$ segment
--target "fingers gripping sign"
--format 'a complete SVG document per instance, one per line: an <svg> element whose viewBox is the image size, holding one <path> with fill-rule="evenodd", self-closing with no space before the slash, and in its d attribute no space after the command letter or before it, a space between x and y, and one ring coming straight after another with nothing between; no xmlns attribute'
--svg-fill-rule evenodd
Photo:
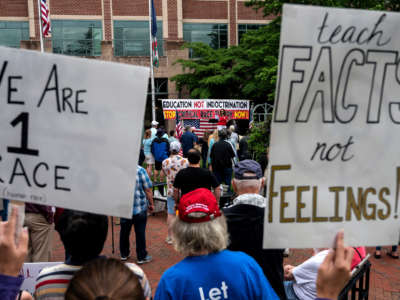
<svg viewBox="0 0 400 300"><path fill-rule="evenodd" d="M317 295L319 298L336 299L341 291L349 280L351 276L351 262L353 257L354 251L351 247L345 247L343 239L344 239L344 231L339 231L336 237L334 249L331 249L321 265L319 266L317 281Z"/></svg>

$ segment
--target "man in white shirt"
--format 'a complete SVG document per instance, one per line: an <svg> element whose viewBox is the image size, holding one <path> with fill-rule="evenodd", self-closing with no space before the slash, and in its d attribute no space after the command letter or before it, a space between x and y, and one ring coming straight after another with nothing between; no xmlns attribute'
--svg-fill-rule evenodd
<svg viewBox="0 0 400 300"><path fill-rule="evenodd" d="M318 273L318 269L321 264L327 255L330 250L324 250L319 252L301 264L297 266L286 265L284 268L284 275L285 279L290 281L285 281L284 284L286 295L288 300L313 300L317 298L316 283Z"/></svg>

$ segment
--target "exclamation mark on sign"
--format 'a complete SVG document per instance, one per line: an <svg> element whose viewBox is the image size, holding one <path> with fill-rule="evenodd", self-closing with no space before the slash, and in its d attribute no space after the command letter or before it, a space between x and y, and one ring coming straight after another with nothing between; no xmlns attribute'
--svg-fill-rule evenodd
<svg viewBox="0 0 400 300"><path fill-rule="evenodd" d="M397 220L398 216L398 207L399 197L400 181L400 167L397 167L397 182L396 191L395 208L395 216L394 216Z"/></svg>

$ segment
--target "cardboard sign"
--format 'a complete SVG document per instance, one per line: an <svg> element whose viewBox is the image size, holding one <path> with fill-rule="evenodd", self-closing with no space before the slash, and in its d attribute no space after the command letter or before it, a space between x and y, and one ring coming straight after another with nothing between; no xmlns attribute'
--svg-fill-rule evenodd
<svg viewBox="0 0 400 300"><path fill-rule="evenodd" d="M62 262L42 262L38 263L24 263L23 267L21 271L22 275L24 276L24 280L20 289L28 292L32 294L33 295L35 291L35 288L36 280L39 274L44 268L51 267L57 265L62 264Z"/></svg>
<svg viewBox="0 0 400 300"><path fill-rule="evenodd" d="M220 110L224 109L229 119L249 119L249 111L250 107L249 100L210 99L202 99L198 100L188 99L164 99L162 101L164 116L165 119L216 119L219 115Z"/></svg>
<svg viewBox="0 0 400 300"><path fill-rule="evenodd" d="M353 246L393 245L398 243L400 222L399 215L400 168L399 156L400 140L400 34L398 30L400 23L400 15L396 13L290 5L284 5L278 79L272 129L268 191L268 202L265 219L264 246L269 248L304 247L331 247L335 233L344 227L346 243Z"/></svg>
<svg viewBox="0 0 400 300"><path fill-rule="evenodd" d="M149 70L146 68L36 52L0 47L0 196L7 199L61 207L91 212L124 217L131 216L136 171L142 128Z"/></svg>

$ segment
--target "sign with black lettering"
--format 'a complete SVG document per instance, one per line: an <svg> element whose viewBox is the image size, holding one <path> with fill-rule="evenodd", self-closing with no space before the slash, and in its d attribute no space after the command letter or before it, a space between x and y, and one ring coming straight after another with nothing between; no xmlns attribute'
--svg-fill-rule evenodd
<svg viewBox="0 0 400 300"><path fill-rule="evenodd" d="M0 198L61 207L130 218L132 210L133 195L143 119L149 70L146 68L22 50L0 47Z"/></svg>
<svg viewBox="0 0 400 300"><path fill-rule="evenodd" d="M250 100L217 99L162 99L162 104L164 116L164 119L217 119L221 110L224 110L229 119L249 119Z"/></svg>
<svg viewBox="0 0 400 300"><path fill-rule="evenodd" d="M268 201L265 219L264 246L270 248L298 248L330 246L338 229L344 228L346 242L353 246L393 245L398 243L400 227L399 209L400 171L399 151L400 145L400 35L398 28L400 24L400 15L396 13L347 9L338 9L310 6L284 5L278 78L272 129L268 190Z"/></svg>

